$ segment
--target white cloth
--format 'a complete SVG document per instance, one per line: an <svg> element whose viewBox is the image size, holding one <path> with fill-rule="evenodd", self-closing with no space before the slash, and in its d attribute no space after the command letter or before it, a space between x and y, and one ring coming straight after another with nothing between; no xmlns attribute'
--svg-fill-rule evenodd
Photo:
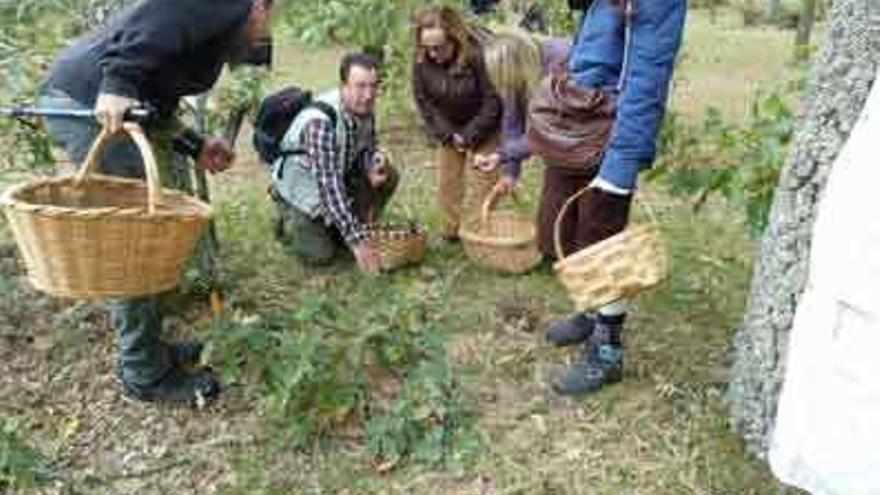
<svg viewBox="0 0 880 495"><path fill-rule="evenodd" d="M820 203L813 234L808 283L799 303L790 336L786 371L769 456L771 467L780 481L809 491L815 495L880 495L880 80L878 76L860 117L832 168Z"/></svg>

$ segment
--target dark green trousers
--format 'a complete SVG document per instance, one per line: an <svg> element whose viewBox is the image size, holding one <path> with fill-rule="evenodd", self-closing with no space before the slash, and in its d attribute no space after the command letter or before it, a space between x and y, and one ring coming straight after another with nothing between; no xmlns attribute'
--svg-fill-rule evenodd
<svg viewBox="0 0 880 495"><path fill-rule="evenodd" d="M319 266L331 263L334 259L349 254L350 250L337 229L328 225L323 217L311 218L296 208L276 199L278 214L278 237L288 253L296 257L305 264ZM355 213L362 222L370 222L372 215L378 216L384 209L397 187L400 177L394 168L390 167L387 181L378 189L373 188L364 174L358 174L346 181L346 186L354 204Z"/></svg>

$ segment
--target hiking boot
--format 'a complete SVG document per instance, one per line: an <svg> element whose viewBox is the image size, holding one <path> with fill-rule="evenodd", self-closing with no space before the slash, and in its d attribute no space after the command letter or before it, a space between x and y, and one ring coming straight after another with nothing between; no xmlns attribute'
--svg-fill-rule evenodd
<svg viewBox="0 0 880 495"><path fill-rule="evenodd" d="M566 319L555 322L546 330L546 337L549 342L558 347L571 345L587 341L592 334L597 320L597 315L592 312L580 312Z"/></svg>
<svg viewBox="0 0 880 495"><path fill-rule="evenodd" d="M221 390L220 384L212 373L204 370L193 373L188 373L178 366L174 367L160 379L149 385L139 385L120 379L125 394L130 397L143 402L169 403L201 405L214 400L219 394Z"/></svg>
<svg viewBox="0 0 880 495"><path fill-rule="evenodd" d="M622 381L623 371L623 352L621 347L608 344L596 344L588 341L580 358L569 367L561 377L552 383L553 390L562 395L581 395L596 392L606 385Z"/></svg>
<svg viewBox="0 0 880 495"><path fill-rule="evenodd" d="M190 341L186 342L180 342L168 345L170 350L169 354L173 365L178 366L185 366L198 364L204 347L203 343L196 341Z"/></svg>

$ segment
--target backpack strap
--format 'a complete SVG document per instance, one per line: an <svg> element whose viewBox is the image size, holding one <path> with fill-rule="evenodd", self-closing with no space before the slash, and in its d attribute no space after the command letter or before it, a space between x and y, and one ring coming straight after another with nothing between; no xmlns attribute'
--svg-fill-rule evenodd
<svg viewBox="0 0 880 495"><path fill-rule="evenodd" d="M331 126L335 131L337 123L337 114L334 108L329 104L320 100L313 100L300 112L304 112L311 108L317 109L329 119ZM307 152L303 149L299 148L291 150L285 149L282 146L279 150L279 157L285 157L293 155L304 154Z"/></svg>
<svg viewBox="0 0 880 495"><path fill-rule="evenodd" d="M333 132L336 132L337 122L338 117L335 109L329 104L320 100L313 100L300 112L303 112L313 108L319 111L329 119ZM285 149L282 144L279 150L279 154L277 160L281 160L277 171L276 172L279 179L283 179L286 162L286 158L298 155L304 155L308 152L303 148Z"/></svg>
<svg viewBox="0 0 880 495"><path fill-rule="evenodd" d="M332 126L335 130L337 123L337 115L335 109L329 104L324 101L320 100L313 100L309 106L315 108L319 110L329 118Z"/></svg>

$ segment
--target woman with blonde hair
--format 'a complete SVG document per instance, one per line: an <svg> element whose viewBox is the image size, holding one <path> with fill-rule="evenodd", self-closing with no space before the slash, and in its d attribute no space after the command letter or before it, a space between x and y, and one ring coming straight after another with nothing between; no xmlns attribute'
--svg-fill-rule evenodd
<svg viewBox="0 0 880 495"><path fill-rule="evenodd" d="M413 22L414 57L412 83L415 100L429 135L441 144L438 154L438 201L443 218L442 235L446 241L457 241L462 216L474 213L497 179L497 171L485 172L465 164L472 162L475 153L489 153L497 146L501 112L501 103L488 77L476 32L469 27L455 9L447 6L428 6L417 13Z"/></svg>
<svg viewBox="0 0 880 495"><path fill-rule="evenodd" d="M541 40L520 29L498 29L485 44L484 56L488 74L502 101L502 139L499 147L489 154L479 155L475 158L475 165L482 170L491 170L501 167L501 176L495 187L502 194L511 193L517 186L523 161L531 157L532 151L525 132L528 103L531 94L541 79L555 67L561 67L568 56L571 47L570 40L563 38L549 38Z"/></svg>

